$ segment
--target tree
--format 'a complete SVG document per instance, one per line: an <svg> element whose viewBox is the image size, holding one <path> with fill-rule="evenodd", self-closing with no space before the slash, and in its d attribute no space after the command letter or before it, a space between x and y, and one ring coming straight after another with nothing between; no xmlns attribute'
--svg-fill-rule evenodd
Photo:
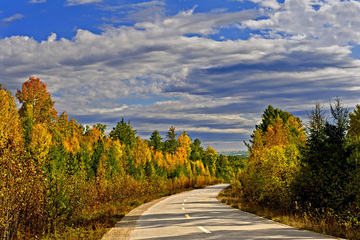
<svg viewBox="0 0 360 240"><path fill-rule="evenodd" d="M203 158L205 152L203 148L202 146L201 148L201 142L200 140L196 138L192 144L191 142L190 149L191 147L190 160L194 162L200 160L200 162Z"/></svg>
<svg viewBox="0 0 360 240"><path fill-rule="evenodd" d="M0 156L5 156L8 154L17 154L22 151L24 141L22 137L22 129L16 106L14 97L12 96L10 92L6 90L2 87L4 89L0 89L0 149Z"/></svg>
<svg viewBox="0 0 360 240"><path fill-rule="evenodd" d="M124 118L122 118L121 122L118 122L117 126L113 128L113 129L110 133L110 137L114 139L118 139L120 142L120 143L125 145L131 149L135 146L136 133L137 131L133 129L129 120L127 124L124 120Z"/></svg>
<svg viewBox="0 0 360 240"><path fill-rule="evenodd" d="M42 82L39 78L30 77L28 81L24 82L22 86L22 90L17 90L16 96L19 101L22 105L19 111L21 117L26 116L27 109L31 106L32 115L36 123L50 122L56 119L57 113L54 107L55 102L51 100L51 95L47 91L47 85Z"/></svg>
<svg viewBox="0 0 360 240"><path fill-rule="evenodd" d="M248 145L250 152L248 163L245 171L240 173L239 180L242 184L245 199L256 202L260 204L271 204L271 207L289 209L293 202L291 192L295 177L299 170L300 149L305 143L305 136L300 119L285 111L279 109L275 109L270 105L264 112L261 123L256 125L256 129L251 137L252 139Z"/></svg>
<svg viewBox="0 0 360 240"><path fill-rule="evenodd" d="M180 147L184 148L186 152L187 156L187 159L190 155L191 151L191 140L186 131L184 131L178 138L177 142L177 146Z"/></svg>
<svg viewBox="0 0 360 240"><path fill-rule="evenodd" d="M349 124L350 122L349 130L347 134L348 138L355 139L359 138L360 134L360 105L356 105L356 108L355 108L353 113L349 113L351 114L349 116L350 120Z"/></svg>
<svg viewBox="0 0 360 240"><path fill-rule="evenodd" d="M163 146L162 139L162 138L160 134L156 129L151 135L150 138L150 144L148 145L152 146L155 151L161 151L162 149L162 144Z"/></svg>
<svg viewBox="0 0 360 240"><path fill-rule="evenodd" d="M166 137L167 139L164 144L164 148L165 152L168 152L172 154L175 154L177 146L176 136L177 134L175 132L175 127L171 126L168 132L166 133Z"/></svg>
<svg viewBox="0 0 360 240"><path fill-rule="evenodd" d="M217 152L211 147L209 145L205 152L204 163L205 167L208 167L209 170L211 175L213 176L215 174L217 162L218 156Z"/></svg>
<svg viewBox="0 0 360 240"><path fill-rule="evenodd" d="M343 106L339 98L336 98L330 106L331 116L330 120L326 118L321 106L316 102L315 107L309 114L308 142L302 152L303 157L301 159L302 163L301 172L297 181L298 196L303 203L311 202L313 207L327 207L338 211L341 207L349 204L348 200L344 191L348 182L350 173L353 167L348 160L351 153L347 148L346 134L349 127L349 118L348 109Z"/></svg>

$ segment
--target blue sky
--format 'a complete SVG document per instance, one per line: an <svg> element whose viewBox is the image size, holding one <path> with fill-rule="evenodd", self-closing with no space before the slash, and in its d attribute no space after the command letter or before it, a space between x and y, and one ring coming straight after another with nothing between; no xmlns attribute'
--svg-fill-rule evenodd
<svg viewBox="0 0 360 240"><path fill-rule="evenodd" d="M186 130L193 139L198 138L203 142L203 146L211 145L217 150L245 150L242 140L248 140L263 111L269 104L290 112L306 120L306 112L312 109L315 101L319 101L327 107L334 97L340 97L350 109L359 103L360 83L360 1L278 0L159 0L155 1L107 0L13 0L0 2L0 82L14 92L31 76L38 77L47 84L58 112L65 111L80 123L91 125L102 122L110 131L122 117L130 121L141 137L148 138L153 130L158 130L163 136L172 124L178 133Z"/></svg>

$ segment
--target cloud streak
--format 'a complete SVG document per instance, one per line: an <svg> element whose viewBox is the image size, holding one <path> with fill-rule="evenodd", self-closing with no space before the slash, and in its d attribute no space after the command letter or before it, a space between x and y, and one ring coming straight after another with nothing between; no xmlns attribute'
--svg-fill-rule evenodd
<svg viewBox="0 0 360 240"><path fill-rule="evenodd" d="M7 25L8 24L13 21L18 20L20 20L24 18L25 16L22 14L15 14L7 18L4 18L2 21L2 23Z"/></svg>
<svg viewBox="0 0 360 240"><path fill-rule="evenodd" d="M66 6L84 5L82 4L98 3L103 2L103 0L67 0L66 4L68 5Z"/></svg>

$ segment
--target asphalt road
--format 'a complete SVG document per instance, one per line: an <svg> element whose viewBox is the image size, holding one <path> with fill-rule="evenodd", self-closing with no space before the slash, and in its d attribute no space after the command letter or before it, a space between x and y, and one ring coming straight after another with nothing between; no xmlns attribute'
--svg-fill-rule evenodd
<svg viewBox="0 0 360 240"><path fill-rule="evenodd" d="M216 197L220 191L228 185L222 184L187 192L169 197L153 205L138 218L136 226L130 234L130 239L137 240L143 239L152 240L181 239L202 239L223 239L227 240L238 239L320 239L333 239L328 237L297 229L246 213L230 207L217 201Z"/></svg>

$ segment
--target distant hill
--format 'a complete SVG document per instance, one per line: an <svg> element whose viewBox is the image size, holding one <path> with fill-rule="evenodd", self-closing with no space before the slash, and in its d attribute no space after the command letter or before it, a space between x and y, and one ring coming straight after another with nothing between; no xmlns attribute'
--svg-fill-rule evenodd
<svg viewBox="0 0 360 240"><path fill-rule="evenodd" d="M228 156L237 156L244 157L248 157L248 152L243 150L244 151L221 151L217 153Z"/></svg>

